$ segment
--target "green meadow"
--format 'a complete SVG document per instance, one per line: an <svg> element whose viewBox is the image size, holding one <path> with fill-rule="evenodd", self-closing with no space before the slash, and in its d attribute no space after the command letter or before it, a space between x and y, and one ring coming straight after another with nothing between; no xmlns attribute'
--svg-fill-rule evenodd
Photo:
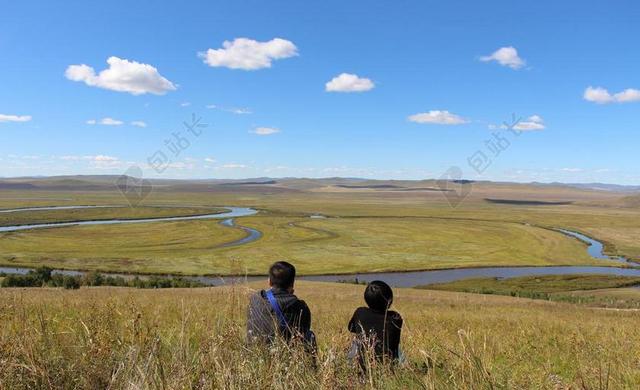
<svg viewBox="0 0 640 390"><path fill-rule="evenodd" d="M253 207L261 211L258 215L236 219L236 224L261 230L263 237L256 242L236 247L223 246L244 236L243 230L220 226L218 220L149 223L134 225L84 226L0 233L0 264L7 266L46 266L69 269L185 274L263 274L267 265L280 258L294 259L303 274L419 270L486 266L615 265L608 261L596 260L587 255L585 244L549 229L560 227L580 231L604 242L607 253L638 259L640 255L640 211L635 207L626 207L607 193L563 188L478 183L470 197L453 209L443 195L433 191L390 191L350 189L315 182L293 181L281 185L240 187L210 186L206 191L193 184L157 189L135 207L129 207L121 193L107 189L91 191L28 191L29 201L18 201L27 194L19 191L2 191L0 208L82 204L126 206L118 208L36 211L0 214L0 225L121 218L148 218L208 213L213 208L227 205ZM539 199L543 204L496 204L485 200L489 198ZM323 220L309 218L315 214L326 216ZM547 201L564 201L568 204L546 204Z"/></svg>

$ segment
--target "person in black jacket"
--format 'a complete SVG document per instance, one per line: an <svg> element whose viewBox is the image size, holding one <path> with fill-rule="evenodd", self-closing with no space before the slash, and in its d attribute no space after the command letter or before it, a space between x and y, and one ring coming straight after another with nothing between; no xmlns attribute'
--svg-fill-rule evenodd
<svg viewBox="0 0 640 390"><path fill-rule="evenodd" d="M348 325L348 330L356 335L350 354L351 358L357 358L362 368L365 369L365 355L367 350L371 351L378 360L387 360L396 361L400 358L399 347L403 319L399 313L389 310L393 301L393 292L390 286L382 281L373 281L366 286L364 297L368 307L359 307L354 313Z"/></svg>
<svg viewBox="0 0 640 390"><path fill-rule="evenodd" d="M247 340L251 343L260 343L271 344L279 335L288 341L295 337L305 341L315 349L315 337L311 331L311 311L305 302L294 295L294 286L296 270L292 264L284 261L280 261L273 264L269 270L269 280L270 290L261 290L250 297L247 318ZM270 302L269 295L274 299L274 303ZM277 302L277 308L273 306ZM280 313L276 312L279 308Z"/></svg>

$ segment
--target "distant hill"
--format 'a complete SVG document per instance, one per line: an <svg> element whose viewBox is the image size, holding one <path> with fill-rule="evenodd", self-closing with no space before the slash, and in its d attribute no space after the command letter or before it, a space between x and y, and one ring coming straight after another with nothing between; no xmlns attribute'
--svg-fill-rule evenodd
<svg viewBox="0 0 640 390"><path fill-rule="evenodd" d="M32 189L36 188L35 186L29 183L20 183L4 182L0 182L0 190L3 189L10 189L14 190L21 189Z"/></svg>
<svg viewBox="0 0 640 390"><path fill-rule="evenodd" d="M144 183L152 185L155 191L169 191L258 194L280 194L305 192L326 193L340 193L377 194L388 197L418 197L422 196L435 197L448 193L454 193L462 188L466 191L471 190L468 196L480 200L491 199L493 203L507 203L566 204L574 202L585 202L602 205L618 204L623 207L637 207L640 203L640 195L632 193L640 191L640 187L598 183L580 184L546 183L520 183L460 180L442 181L433 179L419 180L380 180L357 178L332 177L326 178L297 178L291 177L279 178L260 177L241 179L198 179L190 180L147 178ZM122 176L114 175L68 175L70 176L4 178L0 180L0 190L89 191L117 191L116 182Z"/></svg>
<svg viewBox="0 0 640 390"><path fill-rule="evenodd" d="M618 192L640 192L640 186L628 185L611 184L599 183L571 183L566 185L577 188L596 190Z"/></svg>

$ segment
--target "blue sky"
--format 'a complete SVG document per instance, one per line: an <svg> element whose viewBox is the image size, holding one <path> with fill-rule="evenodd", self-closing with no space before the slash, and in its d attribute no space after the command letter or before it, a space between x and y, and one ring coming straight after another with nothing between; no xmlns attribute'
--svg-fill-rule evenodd
<svg viewBox="0 0 640 390"><path fill-rule="evenodd" d="M640 185L638 148L640 144L640 3L632 1L603 2L423 1L335 1L262 1L154 2L111 1L88 7L85 2L4 2L0 14L0 176L76 174L120 174L137 165L150 177L183 178L236 178L270 176L405 178L438 178L457 165L466 178L515 181L605 182ZM193 113L205 126L192 133L183 125L191 123ZM174 132L183 140L177 147Z"/></svg>

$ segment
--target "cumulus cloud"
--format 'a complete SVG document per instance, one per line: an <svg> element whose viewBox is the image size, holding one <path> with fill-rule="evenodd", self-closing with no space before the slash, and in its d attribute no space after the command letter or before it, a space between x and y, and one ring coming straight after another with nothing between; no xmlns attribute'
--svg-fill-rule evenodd
<svg viewBox="0 0 640 390"><path fill-rule="evenodd" d="M409 116L408 120L412 122L424 124L458 125L468 123L469 121L457 115L445 110L444 111L438 110L433 110L423 113L419 113Z"/></svg>
<svg viewBox="0 0 640 390"><path fill-rule="evenodd" d="M519 121L516 125L513 126L513 129L521 131L531 131L542 130L546 128L543 118L538 115L532 115L523 121Z"/></svg>
<svg viewBox="0 0 640 390"><path fill-rule="evenodd" d="M585 100L599 104L616 103L624 103L640 101L640 90L629 88L615 94L611 94L607 89L600 87L593 87L589 86L584 92L583 97Z"/></svg>
<svg viewBox="0 0 640 390"><path fill-rule="evenodd" d="M277 128L265 127L258 127L251 131L251 133L252 133L263 136L275 134L280 132L281 131Z"/></svg>
<svg viewBox="0 0 640 390"><path fill-rule="evenodd" d="M93 125L100 124L98 125L116 126L122 125L124 122L120 120L115 119L108 117L106 117L102 119L98 121L99 120L91 119L86 121L86 124L91 125Z"/></svg>
<svg viewBox="0 0 640 390"><path fill-rule="evenodd" d="M366 78L362 78L355 74L342 73L325 84L325 90L328 92L364 92L373 89L375 85L372 80Z"/></svg>
<svg viewBox="0 0 640 390"><path fill-rule="evenodd" d="M494 52L490 55L480 57L480 60L484 62L496 61L503 66L507 66L513 69L519 69L526 65L526 61L519 56L516 48L510 46L500 48Z"/></svg>
<svg viewBox="0 0 640 390"><path fill-rule="evenodd" d="M31 121L32 117L28 115L14 115L0 114L0 122L26 122Z"/></svg>
<svg viewBox="0 0 640 390"><path fill-rule="evenodd" d="M143 121L133 121L129 123L133 126L144 128L147 127L147 123Z"/></svg>
<svg viewBox="0 0 640 390"><path fill-rule="evenodd" d="M108 58L107 62L110 67L97 74L93 68L85 64L77 65L71 65L66 69L65 76L70 80L84 83L90 86L121 92L126 92L135 95L139 95L149 93L158 95L162 95L177 88L172 82L160 75L157 69L151 65L128 60L113 56Z"/></svg>
<svg viewBox="0 0 640 390"><path fill-rule="evenodd" d="M298 54L297 48L293 42L279 38L275 38L269 41L261 42L246 38L237 38L232 41L224 41L221 49L209 49L205 52L198 53L205 63L212 67L226 67L231 69L254 70L271 67L272 61L297 56Z"/></svg>

